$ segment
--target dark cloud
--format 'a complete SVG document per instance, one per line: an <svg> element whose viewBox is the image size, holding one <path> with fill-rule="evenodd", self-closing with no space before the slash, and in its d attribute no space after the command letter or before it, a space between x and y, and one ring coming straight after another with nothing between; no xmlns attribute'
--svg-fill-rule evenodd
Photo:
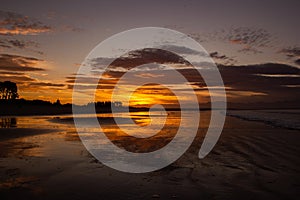
<svg viewBox="0 0 300 200"><path fill-rule="evenodd" d="M296 105L300 100L300 92L299 88L300 82L299 75L300 77L300 69L288 65L274 64L263 64L259 65L235 66L226 66L222 65L218 66L223 79L226 90L227 96L228 107L233 108L236 106L240 106L244 108L248 106L263 107L273 107L277 105L279 107L288 107L292 105ZM195 91L198 91L201 96L200 99L209 99L209 96L205 96L208 89L204 81L194 79L195 83L190 83L196 87ZM221 86L212 84L210 89L213 93Z"/></svg>
<svg viewBox="0 0 300 200"><path fill-rule="evenodd" d="M277 53L282 53L286 55L288 57L292 59L296 59L294 61L295 64L300 65L300 47L294 46L295 47L290 47L284 48Z"/></svg>
<svg viewBox="0 0 300 200"><path fill-rule="evenodd" d="M212 52L211 54L210 52L210 57L214 58L213 59L217 60L218 63L220 60L222 64L228 65L232 65L232 64L236 63L236 59L235 61L234 59L227 56L223 54L224 55L221 55L217 52Z"/></svg>
<svg viewBox="0 0 300 200"><path fill-rule="evenodd" d="M37 48L39 47L39 43L32 41L26 41L18 39L9 39L4 38L0 39L0 47L7 49L13 49L11 48L20 49L25 49L34 52L34 53L43 54L43 52L36 49Z"/></svg>
<svg viewBox="0 0 300 200"><path fill-rule="evenodd" d="M271 101L294 100L300 100L300 90L296 88L288 88L287 85L300 85L300 79L296 76L300 75L300 69L288 65L282 64L276 64L271 63L267 64L254 65L238 66L219 66L219 69L223 78L225 86L232 88L233 91L252 91L258 93L264 93L268 96L258 96L251 99L248 98L247 101L251 102L256 101Z"/></svg>
<svg viewBox="0 0 300 200"><path fill-rule="evenodd" d="M44 71L44 69L37 67L38 63L39 62L44 61L33 57L28 57L16 55L6 54L0 54L0 70L11 71Z"/></svg>
<svg viewBox="0 0 300 200"><path fill-rule="evenodd" d="M226 60L230 58L225 55L221 55L217 52L213 52L209 54L211 55L210 56L215 59Z"/></svg>
<svg viewBox="0 0 300 200"><path fill-rule="evenodd" d="M15 39L16 40L9 40L8 43L15 47L22 49L26 47L26 43L23 41Z"/></svg>
<svg viewBox="0 0 300 200"><path fill-rule="evenodd" d="M102 58L102 57L94 59L91 62L94 67L95 71L101 69L103 69L103 65L105 65L110 64L109 69L113 71L115 69L126 71L134 67L149 63L170 64L176 64L191 65L182 57L181 57L174 53L160 49L149 48L145 48L145 49L133 51L126 54L125 55L114 60L111 58Z"/></svg>
<svg viewBox="0 0 300 200"><path fill-rule="evenodd" d="M289 57L295 57L300 56L300 47L286 47L288 48L284 48L280 51L279 52L279 53L283 53L287 55Z"/></svg>
<svg viewBox="0 0 300 200"><path fill-rule="evenodd" d="M52 29L51 27L46 25L39 21L17 13L4 11L0 11L0 34L3 35L35 35L37 34L51 31Z"/></svg>
<svg viewBox="0 0 300 200"><path fill-rule="evenodd" d="M66 85L64 84L51 83L47 82L33 82L28 85L33 86L39 86L54 87L63 87Z"/></svg>
<svg viewBox="0 0 300 200"><path fill-rule="evenodd" d="M218 67L225 85L227 93L227 98L228 102L244 103L263 102L288 101L300 101L300 92L299 88L300 82L300 69L284 64L269 63L269 64L248 65L242 66L231 66L219 65ZM207 90L207 86L203 79L199 78L196 71L189 69L178 70L186 77L190 84L196 87L195 91L203 91ZM222 86L213 83L209 85L215 90Z"/></svg>
<svg viewBox="0 0 300 200"><path fill-rule="evenodd" d="M20 76L12 75L6 76L8 75L0 75L0 80L3 81L10 81L18 83L25 83L29 82L36 81L36 79L34 79L28 76L24 75Z"/></svg>
<svg viewBox="0 0 300 200"><path fill-rule="evenodd" d="M99 57L94 59L89 62L93 67L92 71L94 75L102 74L105 69L105 74L108 78L112 73L112 77L119 77L132 68L146 64L152 64L145 66L139 68L140 71L148 71L163 70L167 70L166 65L171 64L177 69L186 68L192 68L192 65L196 67L207 68L211 68L213 63L205 62L197 62L189 63L185 58L180 56L178 53L195 55L196 53L201 56L209 56L222 64L231 65L237 62L234 58L224 55L220 55L217 51L210 54L203 52L198 52L188 48L170 45L163 47L165 48L169 48L170 52L165 50L160 49L148 48L140 50L130 52L116 59L105 57ZM171 51L177 51L177 54L172 52Z"/></svg>
<svg viewBox="0 0 300 200"><path fill-rule="evenodd" d="M76 78L77 83L79 83L80 85L80 83L84 84L95 83L96 81L96 84L99 79L97 78L89 77L85 77L79 76L77 77L73 76L69 76L65 78L67 79L66 82L67 83L74 83Z"/></svg>

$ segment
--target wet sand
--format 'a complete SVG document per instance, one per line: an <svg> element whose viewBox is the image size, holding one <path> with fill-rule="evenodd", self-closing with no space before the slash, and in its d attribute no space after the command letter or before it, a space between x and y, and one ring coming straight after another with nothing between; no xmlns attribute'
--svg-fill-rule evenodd
<svg viewBox="0 0 300 200"><path fill-rule="evenodd" d="M229 116L226 120L225 127L220 139L212 152L202 160L198 159L199 142L205 130L199 129L199 137L192 146L181 158L171 165L159 171L143 174L131 174L119 172L102 165L87 152L80 141L72 123L60 123L58 118L44 126L34 129L29 126L14 128L0 128L0 199L15 199L19 198L26 199L298 199L300 192L300 161L299 157L300 149L300 131L276 127L255 121L249 121ZM47 120L45 117L40 120Z"/></svg>

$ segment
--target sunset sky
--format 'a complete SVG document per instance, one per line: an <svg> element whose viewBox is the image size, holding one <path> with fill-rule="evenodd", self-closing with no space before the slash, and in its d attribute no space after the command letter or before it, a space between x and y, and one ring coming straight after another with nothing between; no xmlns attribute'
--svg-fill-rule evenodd
<svg viewBox="0 0 300 200"><path fill-rule="evenodd" d="M295 101L299 100L300 80L300 54L299 1L266 1L262 0L242 2L236 0L218 1L123 1L26 1L1 0L0 21L0 81L10 80L18 84L20 97L27 99L40 99L54 101L59 98L63 103L72 102L72 89L75 75L81 63L87 55L98 43L115 34L133 28L152 26L170 28L188 35L200 43L207 51L217 64L221 64L220 69L227 91L229 101L236 102L258 102ZM154 75L145 71L146 77Z"/></svg>

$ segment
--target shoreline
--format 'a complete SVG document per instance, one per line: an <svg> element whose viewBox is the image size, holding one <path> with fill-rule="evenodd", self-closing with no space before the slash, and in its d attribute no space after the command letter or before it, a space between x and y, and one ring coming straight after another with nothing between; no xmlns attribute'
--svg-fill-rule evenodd
<svg viewBox="0 0 300 200"><path fill-rule="evenodd" d="M73 113L72 111L64 112L54 112L56 111L48 112L41 111L35 112L22 112L15 114L17 113L10 113L1 111L0 114L0 118L7 117L13 117L32 116L47 116L66 115L72 115ZM259 108L253 108L249 109L249 108L244 109L236 108L228 109L227 107L226 111L255 111L259 110L263 111L280 110L300 110L300 108L267 108L263 109ZM128 112L140 112L147 111L150 109L146 108L141 108L143 109L133 109ZM96 114L106 114L113 113L109 110L105 110L100 112L98 111L97 110ZM167 111L181 111L181 109L164 109ZM206 108L204 109L200 109L199 112L204 111L211 111L211 109ZM197 111L197 109L184 109L182 110L191 111ZM91 112L81 112L83 113L78 113L81 114L94 114ZM118 110L120 111L116 111L116 113L121 113L125 111L123 110ZM160 110L153 110L156 111L162 111ZM221 110L219 109L214 109L217 110Z"/></svg>

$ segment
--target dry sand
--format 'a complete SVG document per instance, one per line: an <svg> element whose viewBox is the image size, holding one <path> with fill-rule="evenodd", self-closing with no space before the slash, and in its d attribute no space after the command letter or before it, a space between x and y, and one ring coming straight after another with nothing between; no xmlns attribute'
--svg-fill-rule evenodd
<svg viewBox="0 0 300 200"><path fill-rule="evenodd" d="M300 194L300 161L299 157L300 149L300 131L275 127L259 122L253 122L227 116L225 127L220 139L214 149L208 156L201 160L197 156L199 148L198 141L177 161L171 165L159 171L143 174L131 174L119 172L102 165L89 154L82 145L72 124L64 123L37 129L27 128L8 128L0 129L0 199L126 199L298 199ZM201 128L200 132L205 132Z"/></svg>

